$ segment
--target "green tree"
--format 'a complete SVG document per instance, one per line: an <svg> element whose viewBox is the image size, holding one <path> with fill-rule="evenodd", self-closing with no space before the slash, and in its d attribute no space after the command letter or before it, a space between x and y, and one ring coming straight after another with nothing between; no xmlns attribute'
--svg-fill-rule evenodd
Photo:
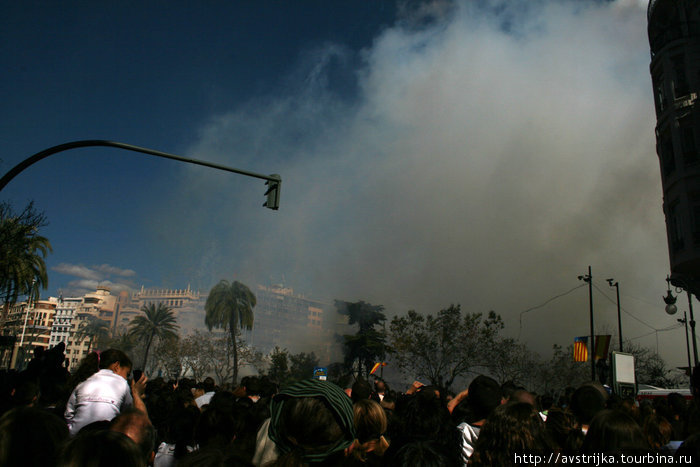
<svg viewBox="0 0 700 467"><path fill-rule="evenodd" d="M181 341L180 346L183 362L184 371L188 370L196 381L202 381L206 375L211 369L212 359L208 356L213 353L214 337L211 332L205 333L195 330L194 333L188 335Z"/></svg>
<svg viewBox="0 0 700 467"><path fill-rule="evenodd" d="M526 345L512 338L495 339L486 359L486 366L491 376L501 383L508 381L513 381L529 388L536 382L536 375L533 374L533 368L535 368L538 362L538 356L531 351Z"/></svg>
<svg viewBox="0 0 700 467"><path fill-rule="evenodd" d="M280 349L277 345L269 355L270 363L268 374L269 378L281 385L283 385L287 380L289 376L289 363L288 359L289 353L286 349Z"/></svg>
<svg viewBox="0 0 700 467"><path fill-rule="evenodd" d="M289 355L290 365L290 378L296 381L311 378L313 375L313 371L315 367L319 366L319 360L314 352L307 353L303 352L296 354Z"/></svg>
<svg viewBox="0 0 700 467"><path fill-rule="evenodd" d="M80 323L74 337L77 342L81 342L86 339L89 339L88 348L88 354L94 345L102 343L108 340L110 336L110 328L107 322L95 316L88 316L85 320Z"/></svg>
<svg viewBox="0 0 700 467"><path fill-rule="evenodd" d="M540 376L536 379L540 382L540 387L533 387L533 389L543 393L556 394L562 393L568 387L577 387L585 382L590 381L590 362L576 362L573 357L574 353L572 344L563 349L559 344L554 344L552 356L549 361L543 362L537 372Z"/></svg>
<svg viewBox="0 0 700 467"><path fill-rule="evenodd" d="M0 206L0 263L0 290L7 308L16 302L21 295L31 294L33 299L39 299L39 288L47 289L48 285L48 278L46 266L44 260L48 253L52 251L51 245L48 239L38 234L39 229L47 224L44 214L36 211L31 201L22 212L16 213L8 203L2 202Z"/></svg>
<svg viewBox="0 0 700 467"><path fill-rule="evenodd" d="M159 339L155 350L155 366L158 370L163 372L170 379L177 380L183 372L184 368L184 356L180 345L178 335L162 339Z"/></svg>
<svg viewBox="0 0 700 467"><path fill-rule="evenodd" d="M349 316L349 325L358 324L358 331L353 335L343 335L345 362L350 367L356 366L358 376L362 375L366 378L375 362L385 358L387 350L385 330L375 328L386 321L386 317L383 312L385 307L378 305L372 305L363 301L351 302L335 300L335 308L339 314Z"/></svg>
<svg viewBox="0 0 700 467"><path fill-rule="evenodd" d="M122 333L113 336L106 341L106 347L117 349L122 351L127 354L131 354L137 344L133 335L131 335L128 333Z"/></svg>
<svg viewBox="0 0 700 467"><path fill-rule="evenodd" d="M253 309L256 305L257 301L255 296L247 286L237 281L230 283L223 279L211 289L205 304L205 323L210 331L213 328L223 328L228 332L232 341L233 365L232 384L236 385L238 373L239 360L236 336L236 332L241 326L251 330L254 320Z"/></svg>
<svg viewBox="0 0 700 467"><path fill-rule="evenodd" d="M169 339L177 339L177 330L179 327L176 323L176 318L171 308L168 307L161 303L156 304L143 305L141 311L145 314L136 316L131 322L129 326L129 333L138 340L145 341L145 347L142 368L145 370L150 348L156 338L160 340Z"/></svg>
<svg viewBox="0 0 700 467"><path fill-rule="evenodd" d="M465 376L478 368L485 368L488 359L487 350L493 347L493 343L503 325L500 316L491 311L485 319L481 313L462 313L460 305L452 305L448 308L441 310L435 315L423 315L411 310L404 316L395 316L390 323L389 342L391 347L392 361L405 374L409 375L413 378L426 379L432 384L449 389L456 378Z"/></svg>

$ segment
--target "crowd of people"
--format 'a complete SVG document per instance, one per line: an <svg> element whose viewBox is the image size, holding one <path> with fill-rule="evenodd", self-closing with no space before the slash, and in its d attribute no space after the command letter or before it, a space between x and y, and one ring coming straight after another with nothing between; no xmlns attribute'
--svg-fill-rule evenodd
<svg viewBox="0 0 700 467"><path fill-rule="evenodd" d="M90 353L72 374L65 370L63 349L60 345L45 352L38 352L26 370L0 372L0 466L291 466L457 466L544 465L633 463L648 464L693 463L700 459L700 372L694 372L694 400L675 394L642 403L618 397L596 383L588 383L554 397L535 394L512 382L500 384L489 376L479 375L460 393L452 394L442 388L414 382L403 391L392 391L380 377L371 382L359 377L347 389L330 382L310 378L282 388L266 376L245 376L237 387L217 386L213 379L168 381L136 372L128 355L116 349Z"/></svg>

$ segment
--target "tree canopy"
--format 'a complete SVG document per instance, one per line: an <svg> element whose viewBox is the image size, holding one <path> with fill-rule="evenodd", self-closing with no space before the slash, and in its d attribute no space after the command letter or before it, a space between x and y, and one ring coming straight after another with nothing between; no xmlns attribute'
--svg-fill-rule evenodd
<svg viewBox="0 0 700 467"><path fill-rule="evenodd" d="M503 325L500 316L491 311L485 319L481 313L462 313L460 305L452 305L434 315L422 315L411 309L405 316L395 316L390 323L389 341L393 363L404 373L415 379L426 379L432 384L449 389L457 377L466 376L477 368L486 368L488 350L494 347L493 343Z"/></svg>
<svg viewBox="0 0 700 467"><path fill-rule="evenodd" d="M130 324L130 334L136 338L145 342L145 348L142 367L144 371L148 360L149 351L156 337L160 340L169 339L177 339L177 330L179 327L176 323L176 318L171 308L168 307L161 303L155 304L142 305L141 311L145 314L136 316Z"/></svg>
<svg viewBox="0 0 700 467"><path fill-rule="evenodd" d="M353 335L343 335L345 358L345 363L348 367L357 369L357 374L367 377L374 363L384 359L387 351L386 336L384 329L376 329L377 326L385 322L384 307L380 305L372 305L363 301L349 302L336 300L335 305L338 313L348 316L350 325L358 324L358 331Z"/></svg>
<svg viewBox="0 0 700 467"><path fill-rule="evenodd" d="M233 365L232 381L235 386L237 380L239 363L236 335L237 329L244 327L248 330L252 328L254 321L253 309L257 303L256 297L247 286L237 281L230 283L223 279L211 289L205 304L205 323L210 331L213 328L222 328L227 330L232 341Z"/></svg>
<svg viewBox="0 0 700 467"><path fill-rule="evenodd" d="M10 305L16 302L21 295L32 294L34 299L38 299L40 287L46 289L48 285L48 278L46 266L44 261L48 253L53 250L48 239L38 234L40 228L47 224L45 215L35 209L31 201L22 212L16 213L8 203L2 202L0 206L0 263L0 292L6 304Z"/></svg>
<svg viewBox="0 0 700 467"><path fill-rule="evenodd" d="M93 346L99 347L99 344L104 342L111 336L109 325L107 322L95 316L88 316L85 320L81 322L75 334L75 339L78 343L85 339L89 339L89 343L87 351L89 352Z"/></svg>

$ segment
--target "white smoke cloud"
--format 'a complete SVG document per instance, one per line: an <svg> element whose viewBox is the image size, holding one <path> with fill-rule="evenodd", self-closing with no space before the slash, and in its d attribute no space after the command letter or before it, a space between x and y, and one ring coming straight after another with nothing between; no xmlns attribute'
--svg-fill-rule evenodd
<svg viewBox="0 0 700 467"><path fill-rule="evenodd" d="M467 2L448 9L441 1L424 22L412 15L382 32L362 54L363 66L358 72L359 91L355 99L342 95L319 73L349 52L337 44L314 50L317 66L306 68L308 79L289 84L279 96L244 104L226 114L214 116L201 130L197 143L187 152L201 158L265 173L280 173L283 179L280 211L273 213L256 206L262 203L263 183L197 169L187 170L178 209L195 212L185 229L174 226L166 213L153 224L161 235L168 231L167 249L197 270L202 285L209 287L222 278L239 277L257 283L284 276L289 284L311 295L384 304L390 314L413 309L431 313L457 302L470 312L494 310L503 315L510 333L517 334L520 312L578 284L576 277L593 265L594 282L609 291L601 276L617 278L624 296L645 298L647 306L627 300L627 310L659 328L668 326L658 303L668 265L658 163L656 157L645 9L633 1L610 2L493 2ZM588 298L583 289L524 317L522 338L541 351L588 333ZM613 303L596 291L596 312L601 326L616 322ZM635 320L628 325L626 338L649 331Z"/></svg>

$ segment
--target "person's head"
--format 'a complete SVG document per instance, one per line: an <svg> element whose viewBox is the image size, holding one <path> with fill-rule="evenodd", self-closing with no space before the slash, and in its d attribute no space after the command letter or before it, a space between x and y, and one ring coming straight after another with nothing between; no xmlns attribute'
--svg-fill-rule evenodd
<svg viewBox="0 0 700 467"><path fill-rule="evenodd" d="M501 394L501 387L494 379L483 375L479 375L469 384L466 402L467 406L471 415L467 422L472 423L485 419L496 408L500 405L502 400Z"/></svg>
<svg viewBox="0 0 700 467"><path fill-rule="evenodd" d="M512 393L508 401L517 402L523 402L531 404L533 407L537 407L537 402L536 398L533 394L528 391L524 389L518 389Z"/></svg>
<svg viewBox="0 0 700 467"><path fill-rule="evenodd" d="M379 378L378 378L374 380L375 391L378 393L384 393L388 391L388 389L387 385L385 381Z"/></svg>
<svg viewBox="0 0 700 467"><path fill-rule="evenodd" d="M549 449L544 424L538 412L531 404L523 402L509 402L494 409L487 419L479 433L474 452L470 460L470 465L508 465L513 463L512 454L517 453L542 454Z"/></svg>
<svg viewBox="0 0 700 467"><path fill-rule="evenodd" d="M271 416L269 436L276 444L284 460L292 464L299 464L307 462L320 462L344 457L346 449L350 447L356 437L353 419L353 409L351 401L341 388L330 382L310 379L301 381L283 390L273 398L270 406Z"/></svg>
<svg viewBox="0 0 700 467"><path fill-rule="evenodd" d="M554 446L565 454L573 454L577 452L583 440L583 434L578 427L578 423L575 416L571 412L566 409L552 408L548 412L545 424L545 429L548 434L550 439Z"/></svg>
<svg viewBox="0 0 700 467"><path fill-rule="evenodd" d="M201 447L205 446L216 447L226 449L236 438L240 436L244 428L244 412L239 403L237 405L236 396L230 391L226 390L222 390L215 393L212 397L210 403L204 406L195 429L195 440Z"/></svg>
<svg viewBox="0 0 700 467"><path fill-rule="evenodd" d="M352 387L351 396L353 403L364 399L368 399L372 392L370 384L364 379L360 377L355 382Z"/></svg>
<svg viewBox="0 0 700 467"><path fill-rule="evenodd" d="M206 393L207 392L214 392L216 388L215 380L211 377L206 377L203 382L203 387Z"/></svg>
<svg viewBox="0 0 700 467"><path fill-rule="evenodd" d="M613 410L602 410L596 415L592 419L584 440L582 447L582 452L587 454L598 453L608 453L635 452L648 450L649 446L645 439L641 429L637 423L628 415L619 411Z"/></svg>
<svg viewBox="0 0 700 467"><path fill-rule="evenodd" d="M687 409L687 403L685 398L681 394L677 393L671 393L667 396L668 402L669 411L672 416L677 417L683 416Z"/></svg>
<svg viewBox="0 0 700 467"><path fill-rule="evenodd" d="M155 430L147 415L141 411L136 409L127 409L121 413L110 422L110 430L122 433L127 436L136 443L139 448L146 463L151 463L155 455Z"/></svg>
<svg viewBox="0 0 700 467"><path fill-rule="evenodd" d="M376 401L369 399L364 399L353 404L354 424L356 432L357 440L353 454L364 461L367 452L374 451L381 455L387 446L382 438L387 429L387 418L383 408Z"/></svg>
<svg viewBox="0 0 700 467"><path fill-rule="evenodd" d="M41 465L55 465L61 445L69 436L67 427L64 421L52 413L33 407L18 407L7 412L0 419L0 465L10 467L14 466Z"/></svg>
<svg viewBox="0 0 700 467"><path fill-rule="evenodd" d="M205 394L204 384L200 383L196 383L198 384L195 384L191 391L194 398L196 398L200 397Z"/></svg>
<svg viewBox="0 0 700 467"><path fill-rule="evenodd" d="M643 432L647 442L652 449L659 450L670 442L672 437L673 431L671 424L666 418L658 414L653 414L644 421L643 428Z"/></svg>
<svg viewBox="0 0 700 467"><path fill-rule="evenodd" d="M416 441L404 445L394 453L392 457L386 460L388 466L395 467L441 467L454 464L453 456L447 452L444 445L439 443L426 441Z"/></svg>
<svg viewBox="0 0 700 467"><path fill-rule="evenodd" d="M128 375L132 368L132 363L130 359L123 351L116 349L109 349L100 353L99 358L99 369L109 369L115 373L127 379Z"/></svg>
<svg viewBox="0 0 700 467"><path fill-rule="evenodd" d="M145 467L146 463L137 445L127 436L118 432L107 430L100 430L80 433L68 442L62 451L57 464L60 467L121 467L126 466Z"/></svg>
<svg viewBox="0 0 700 467"><path fill-rule="evenodd" d="M249 397L253 397L260 398L263 394L263 387L261 382L258 377L248 377L248 379L244 385L246 389L246 395Z"/></svg>
<svg viewBox="0 0 700 467"><path fill-rule="evenodd" d="M605 408L606 402L602 394L596 387L589 385L582 385L572 395L570 404L570 408L581 425L589 425L594 416Z"/></svg>

